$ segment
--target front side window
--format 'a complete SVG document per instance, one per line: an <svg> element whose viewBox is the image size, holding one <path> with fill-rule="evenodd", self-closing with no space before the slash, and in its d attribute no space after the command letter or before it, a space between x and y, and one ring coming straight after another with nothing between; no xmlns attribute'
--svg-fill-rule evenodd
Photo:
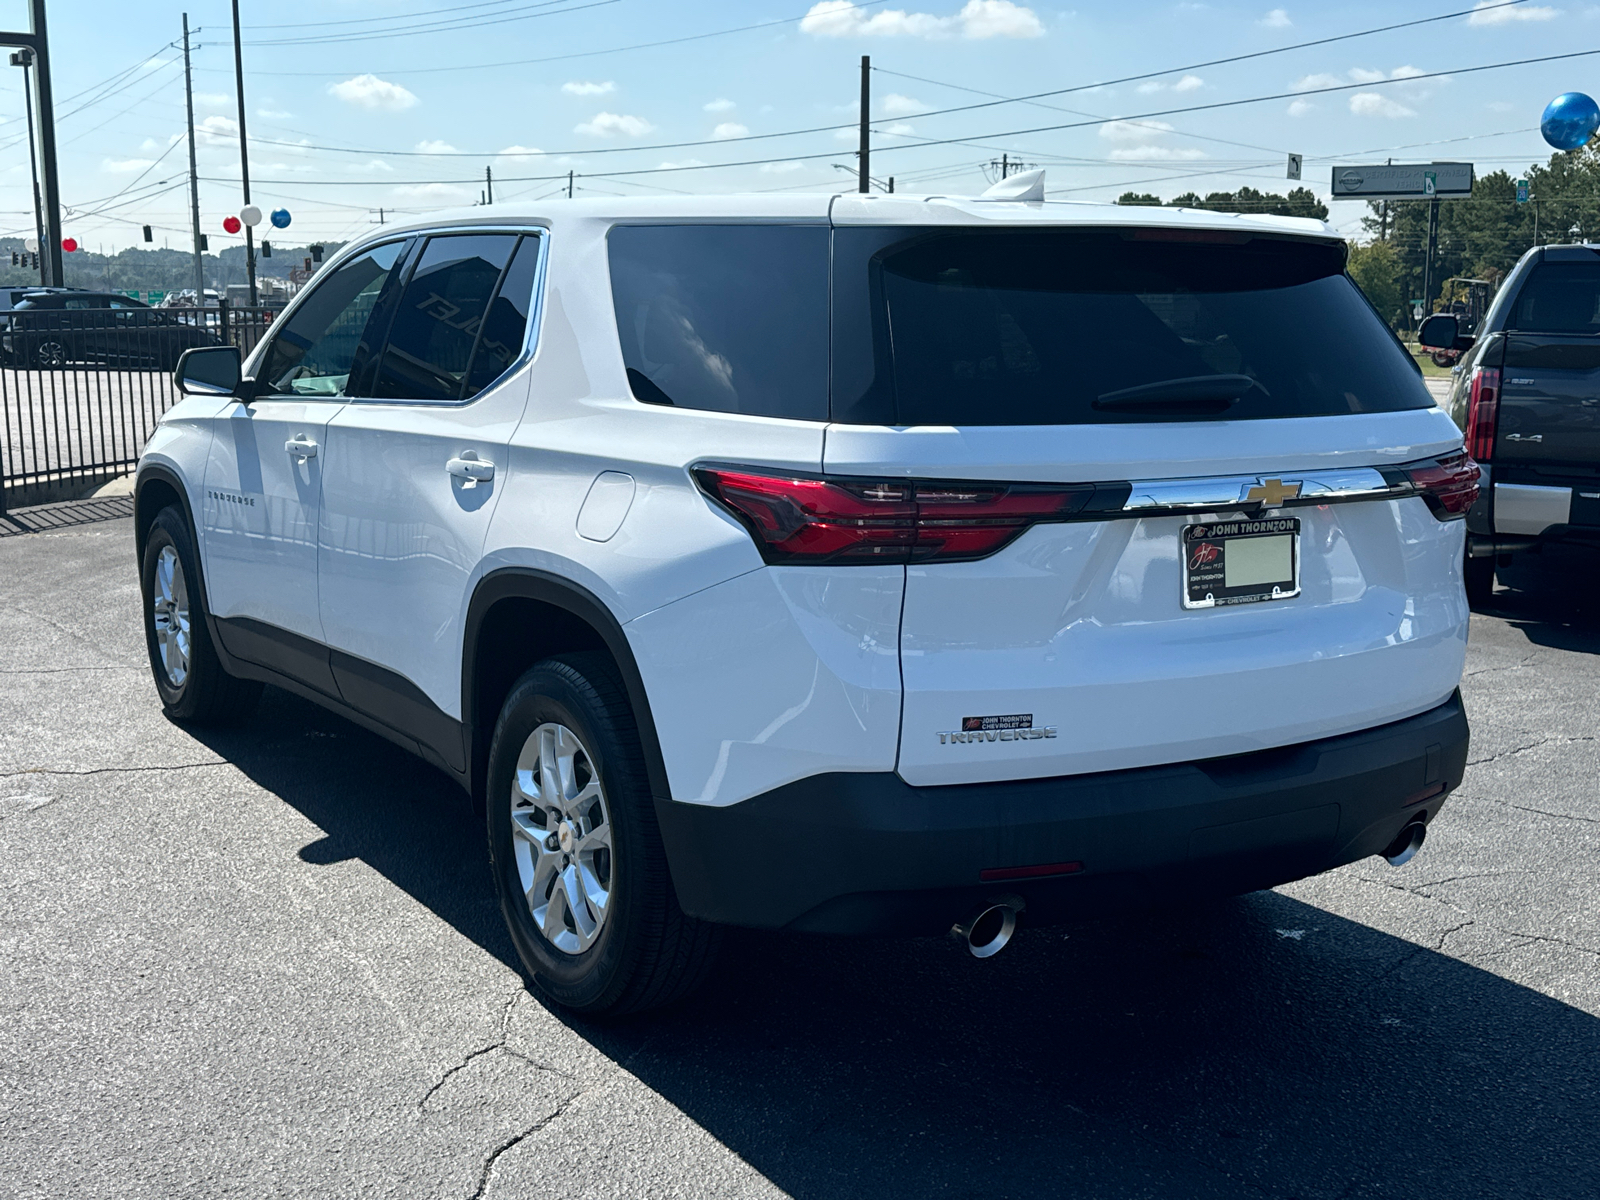
<svg viewBox="0 0 1600 1200"><path fill-rule="evenodd" d="M636 399L648 403L748 415L826 421L828 414L828 229L822 226L618 226L609 235L609 263L616 318L629 384Z"/></svg>
<svg viewBox="0 0 1600 1200"><path fill-rule="evenodd" d="M347 394L352 373L358 376L373 350L368 327L405 243L397 240L371 248L335 270L332 275L315 283L313 291L274 335L258 372L258 385L263 393L315 397L341 397Z"/></svg>
<svg viewBox="0 0 1600 1200"><path fill-rule="evenodd" d="M1600 333L1600 260L1594 263L1574 262L1548 262L1540 264L1531 274L1519 293L1507 324L1509 330L1554 333L1587 334Z"/></svg>
<svg viewBox="0 0 1600 1200"><path fill-rule="evenodd" d="M521 300L520 319L494 304L496 293L517 248L519 236L511 233L441 235L429 239L399 301L373 391L376 398L453 402L471 395L499 375L521 351L521 336L526 324L527 295ZM530 262L537 257L537 238L528 238ZM527 271L522 289L531 296L531 271ZM475 353L484 357L481 371L475 367ZM475 386L468 391L469 373Z"/></svg>

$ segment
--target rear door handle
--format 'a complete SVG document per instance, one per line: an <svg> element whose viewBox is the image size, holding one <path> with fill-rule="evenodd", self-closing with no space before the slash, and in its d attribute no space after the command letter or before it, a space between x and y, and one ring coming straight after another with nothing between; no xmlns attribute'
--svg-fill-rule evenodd
<svg viewBox="0 0 1600 1200"><path fill-rule="evenodd" d="M471 487L480 482L492 480L495 472L494 463L479 459L473 451L465 451L461 456L453 457L447 461L446 468L448 475L467 481L465 486Z"/></svg>
<svg viewBox="0 0 1600 1200"><path fill-rule="evenodd" d="M308 459L317 457L319 445L304 434L298 434L292 439L285 442L285 451L303 461Z"/></svg>

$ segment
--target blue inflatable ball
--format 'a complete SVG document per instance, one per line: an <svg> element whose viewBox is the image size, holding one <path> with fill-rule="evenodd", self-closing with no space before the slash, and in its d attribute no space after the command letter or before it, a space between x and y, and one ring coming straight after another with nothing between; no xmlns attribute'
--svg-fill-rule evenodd
<svg viewBox="0 0 1600 1200"><path fill-rule="evenodd" d="M279 208L271 212L270 217L271 224L276 228L281 229L288 227L291 222L291 215L287 209L283 208Z"/></svg>
<svg viewBox="0 0 1600 1200"><path fill-rule="evenodd" d="M1578 92L1569 92L1556 97L1546 106L1541 121L1541 132L1547 143L1559 150L1568 151L1584 147L1600 126L1600 106L1588 95Z"/></svg>

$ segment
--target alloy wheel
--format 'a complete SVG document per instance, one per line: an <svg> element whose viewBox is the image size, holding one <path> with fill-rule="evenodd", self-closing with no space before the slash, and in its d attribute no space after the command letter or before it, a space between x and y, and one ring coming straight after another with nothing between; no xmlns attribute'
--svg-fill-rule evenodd
<svg viewBox="0 0 1600 1200"><path fill-rule="evenodd" d="M190 671L190 609L184 570L175 548L169 544L161 549L152 577L150 601L156 643L161 663L170 684L175 688L182 687Z"/></svg>
<svg viewBox="0 0 1600 1200"><path fill-rule="evenodd" d="M518 876L535 926L556 949L576 956L594 945L605 924L615 886L611 820L602 785L590 754L574 731L559 723L543 723L531 732L519 755L510 795L510 815Z"/></svg>

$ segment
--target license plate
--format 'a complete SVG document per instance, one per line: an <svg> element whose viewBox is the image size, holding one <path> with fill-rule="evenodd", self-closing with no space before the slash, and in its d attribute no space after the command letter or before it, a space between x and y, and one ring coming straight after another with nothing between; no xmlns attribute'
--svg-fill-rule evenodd
<svg viewBox="0 0 1600 1200"><path fill-rule="evenodd" d="M1240 520L1188 525L1183 529L1184 576L1183 607L1194 609L1292 598L1300 593L1298 548L1300 524L1299 518L1269 518L1256 520Z"/></svg>

